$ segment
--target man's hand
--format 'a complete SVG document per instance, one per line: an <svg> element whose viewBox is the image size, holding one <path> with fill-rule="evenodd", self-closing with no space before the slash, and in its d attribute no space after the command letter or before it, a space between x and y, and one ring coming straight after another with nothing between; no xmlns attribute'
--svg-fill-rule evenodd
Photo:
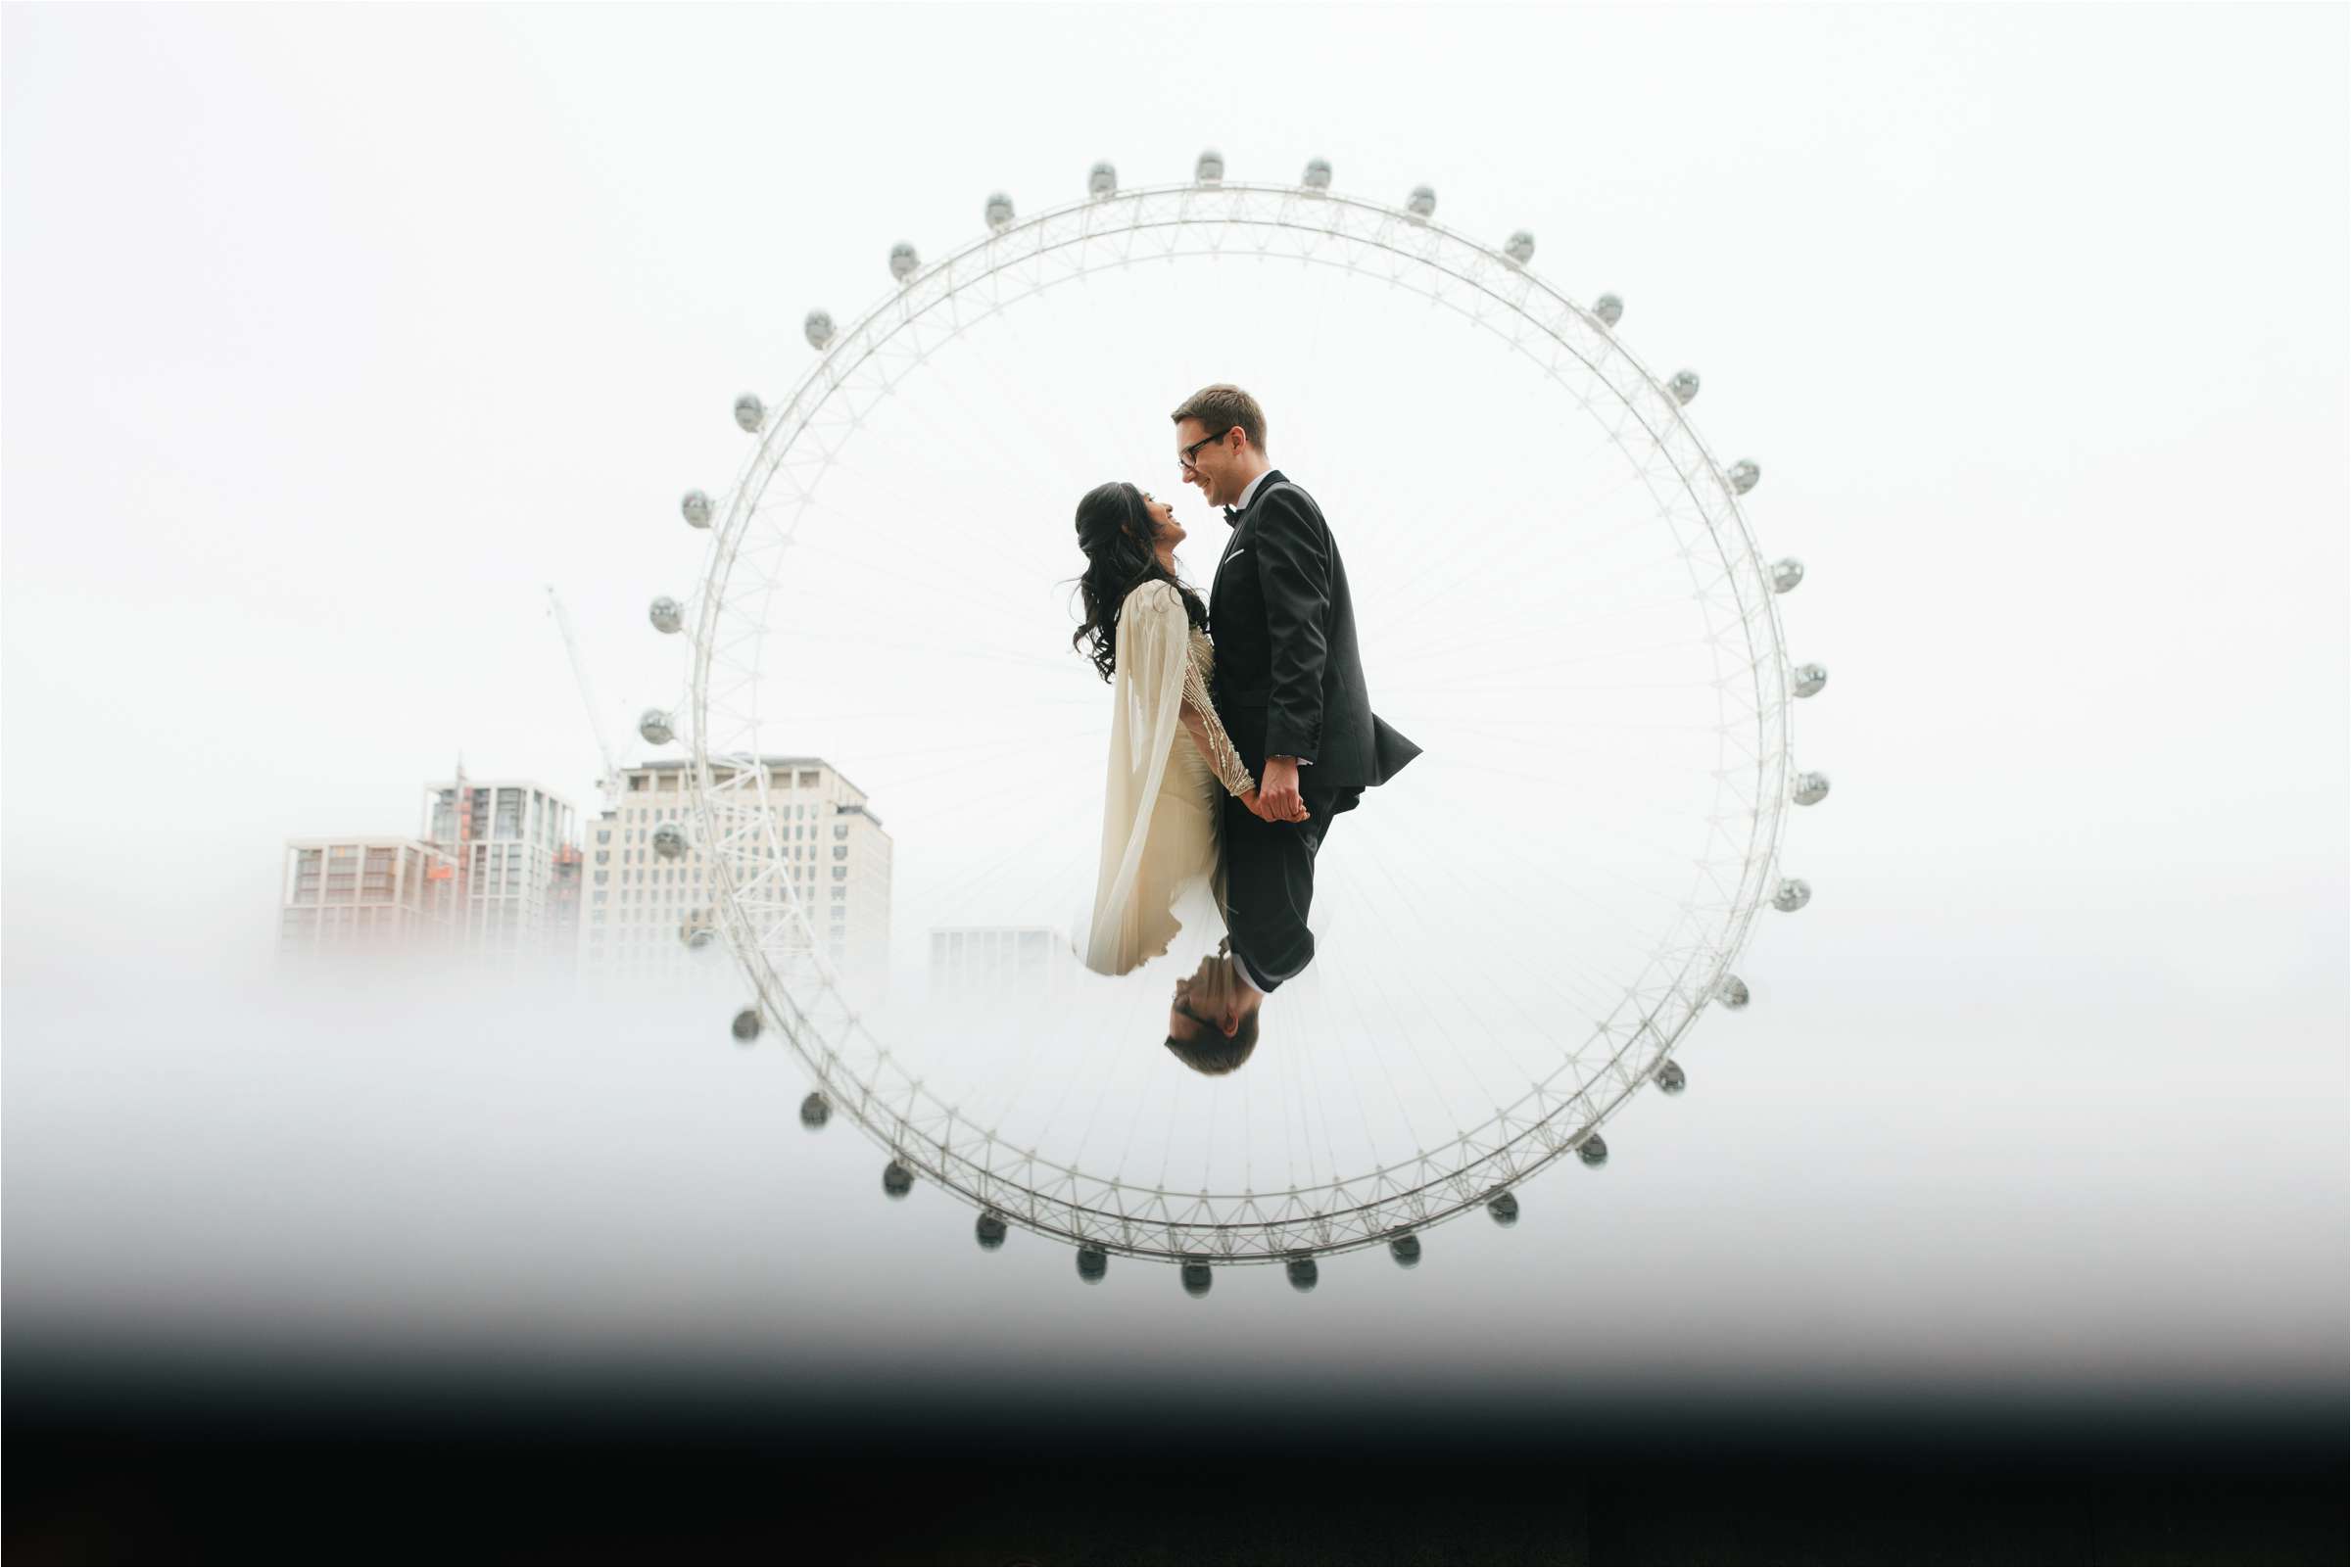
<svg viewBox="0 0 2351 1568"><path fill-rule="evenodd" d="M1260 784L1258 814L1269 822L1304 822L1309 814L1303 804L1299 786L1299 766L1295 757L1268 757Z"/></svg>
<svg viewBox="0 0 2351 1568"><path fill-rule="evenodd" d="M1307 815L1302 806L1297 816L1289 819L1279 819L1272 816L1266 805L1261 790L1253 788L1238 797L1245 808L1262 820L1271 822L1282 820L1303 821Z"/></svg>

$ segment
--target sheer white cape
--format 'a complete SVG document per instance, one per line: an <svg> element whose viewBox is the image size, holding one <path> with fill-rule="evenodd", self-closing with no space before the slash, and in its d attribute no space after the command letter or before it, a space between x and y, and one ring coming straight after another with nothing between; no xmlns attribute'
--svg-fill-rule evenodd
<svg viewBox="0 0 2351 1568"><path fill-rule="evenodd" d="M1113 697L1098 878L1080 947L1086 968L1102 974L1122 974L1166 952L1183 923L1175 910L1218 920L1218 831L1223 789L1181 722L1187 684L1204 706L1205 682L1194 663L1193 635L1177 589L1156 579L1136 587L1123 604L1116 635Z"/></svg>

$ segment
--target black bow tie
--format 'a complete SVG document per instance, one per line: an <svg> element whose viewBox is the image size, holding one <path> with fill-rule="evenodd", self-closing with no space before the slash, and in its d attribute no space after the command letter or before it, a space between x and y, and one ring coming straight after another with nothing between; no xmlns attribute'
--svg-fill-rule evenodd
<svg viewBox="0 0 2351 1568"><path fill-rule="evenodd" d="M1236 525L1241 514L1238 508L1227 506L1223 508L1223 517L1229 526Z"/></svg>

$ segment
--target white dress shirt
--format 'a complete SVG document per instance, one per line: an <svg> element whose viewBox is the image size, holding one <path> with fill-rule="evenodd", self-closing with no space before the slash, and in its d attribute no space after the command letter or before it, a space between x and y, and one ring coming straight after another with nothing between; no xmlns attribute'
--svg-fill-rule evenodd
<svg viewBox="0 0 2351 1568"><path fill-rule="evenodd" d="M1235 511L1246 511L1253 497L1266 478L1272 471L1270 467L1259 474L1245 489L1235 503Z"/></svg>

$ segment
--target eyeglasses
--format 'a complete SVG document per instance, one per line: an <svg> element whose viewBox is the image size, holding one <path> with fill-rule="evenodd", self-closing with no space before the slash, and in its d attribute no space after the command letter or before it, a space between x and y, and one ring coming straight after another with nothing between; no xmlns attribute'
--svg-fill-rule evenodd
<svg viewBox="0 0 2351 1568"><path fill-rule="evenodd" d="M1230 426L1178 451L1179 468L1186 473L1196 472L1193 456L1205 446L1219 441L1236 427Z"/></svg>

